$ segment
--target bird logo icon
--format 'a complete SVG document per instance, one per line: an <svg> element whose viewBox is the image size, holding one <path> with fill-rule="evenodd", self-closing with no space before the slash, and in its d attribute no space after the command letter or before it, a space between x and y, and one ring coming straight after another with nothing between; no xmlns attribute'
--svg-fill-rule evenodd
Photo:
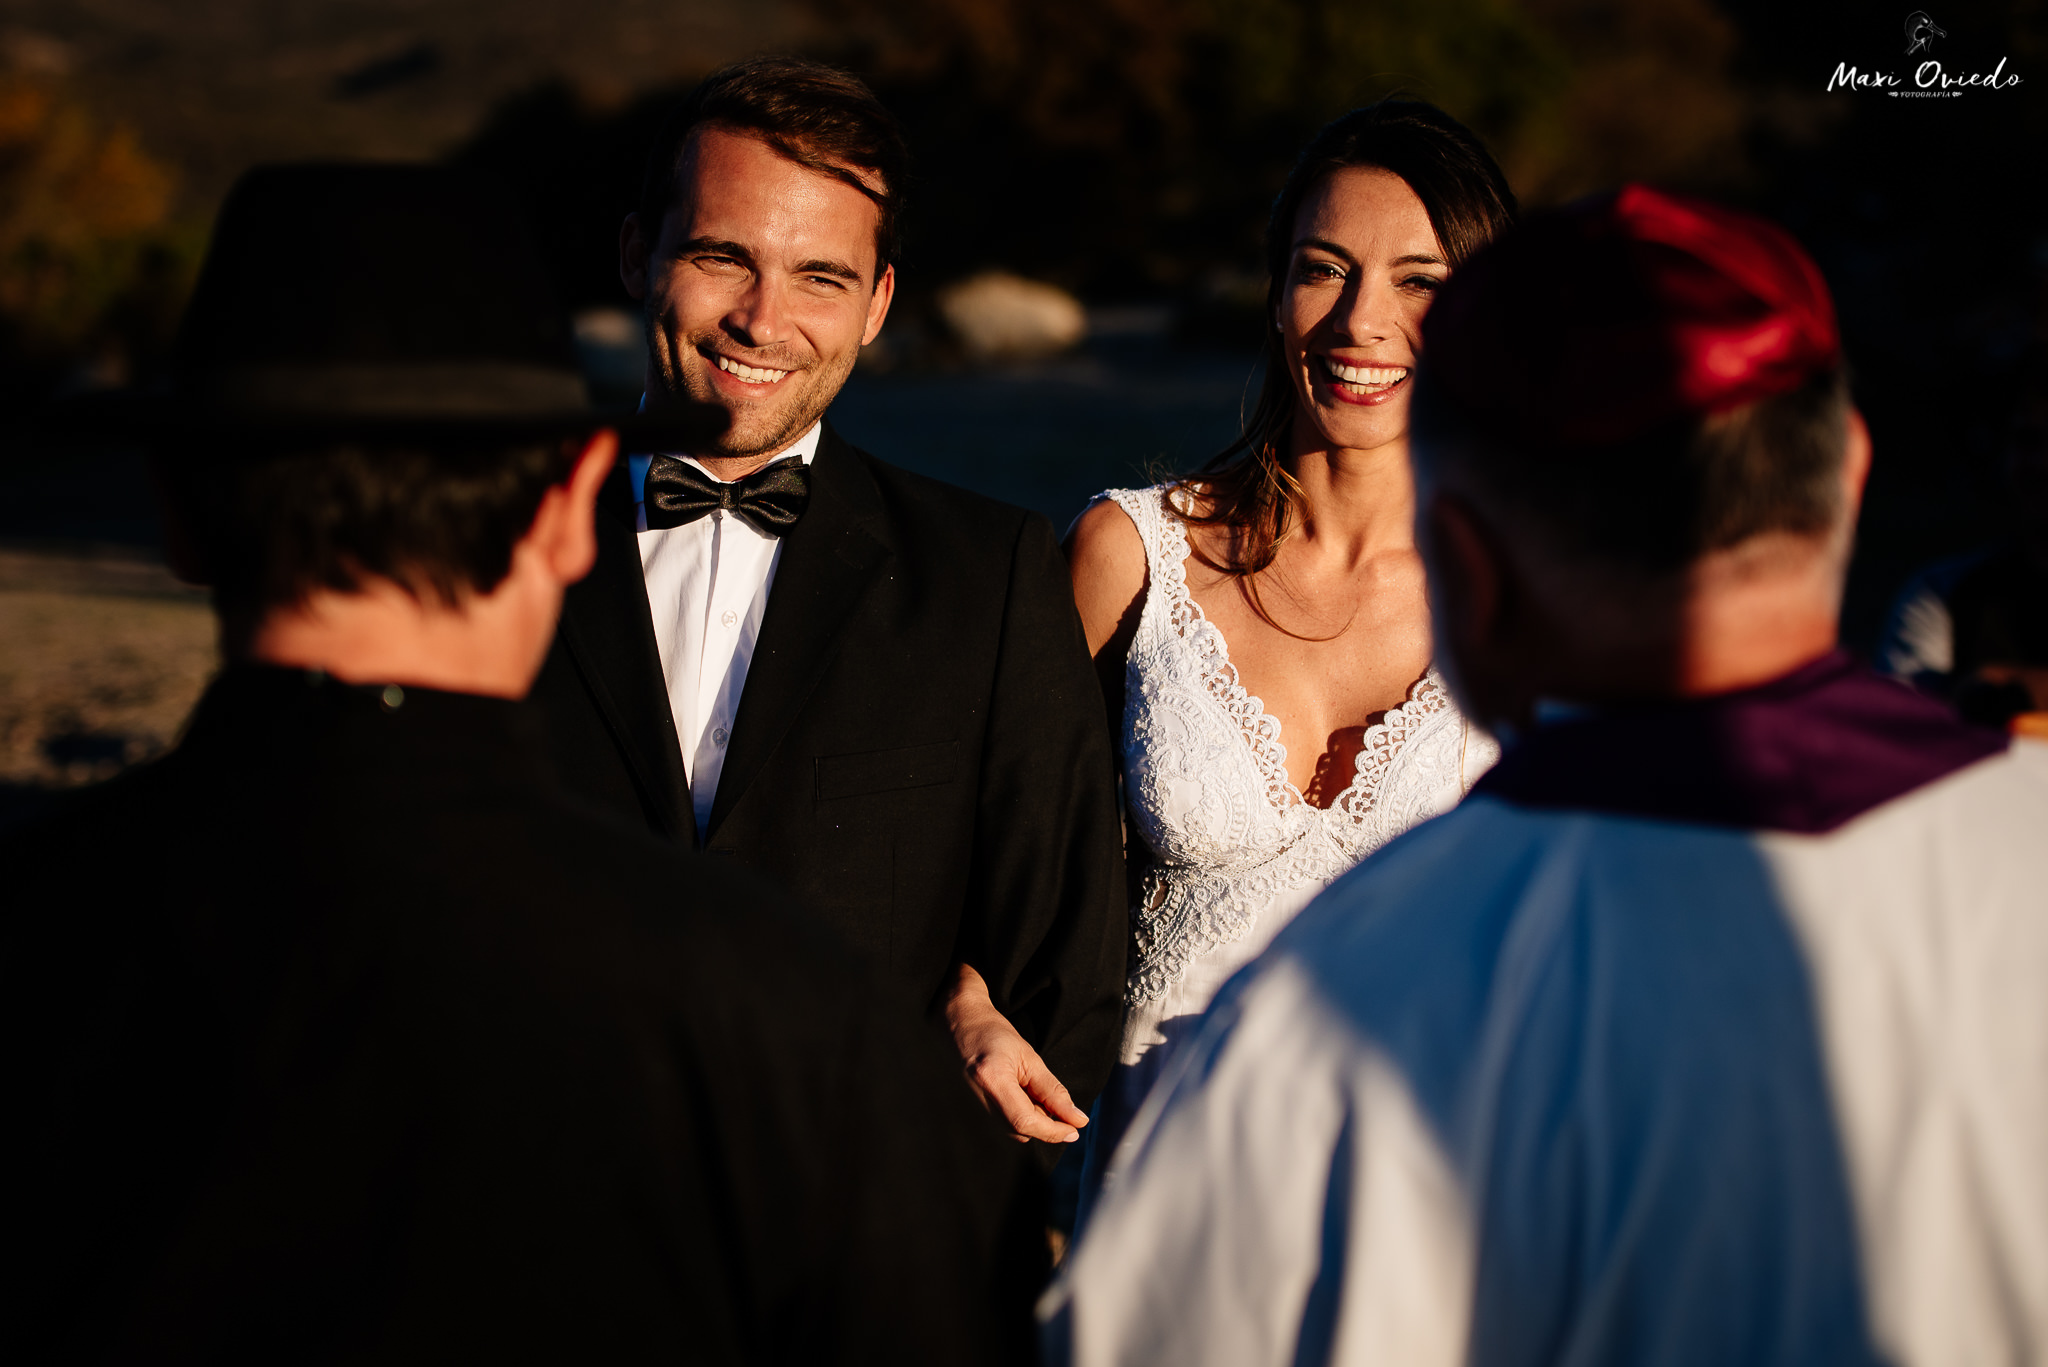
<svg viewBox="0 0 2048 1367"><path fill-rule="evenodd" d="M1905 31L1910 44L1905 53L1911 55L1928 50L1934 37L1948 37L1945 31L1939 28L1925 11L1914 11L1906 18Z"/></svg>

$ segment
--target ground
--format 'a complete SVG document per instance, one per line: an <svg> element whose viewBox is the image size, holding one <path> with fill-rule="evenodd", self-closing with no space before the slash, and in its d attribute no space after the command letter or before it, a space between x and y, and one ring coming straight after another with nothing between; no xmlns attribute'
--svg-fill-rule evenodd
<svg viewBox="0 0 2048 1367"><path fill-rule="evenodd" d="M104 779L126 766L163 752L175 739L217 663L214 620L203 594L180 586L159 566L128 553L0 548L0 749L0 825L16 820L42 806L53 792Z"/></svg>

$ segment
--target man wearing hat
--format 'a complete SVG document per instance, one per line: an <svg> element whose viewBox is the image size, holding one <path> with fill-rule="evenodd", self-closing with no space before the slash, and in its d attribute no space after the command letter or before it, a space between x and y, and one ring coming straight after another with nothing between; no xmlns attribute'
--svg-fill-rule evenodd
<svg viewBox="0 0 2048 1367"><path fill-rule="evenodd" d="M1055 1361L1201 1363L1932 1363L2033 1361L2048 1333L2048 747L1974 729L1836 648L1837 609L1870 444L1847 397L1832 305L1813 263L1772 224L1634 186L1529 222L1454 275L1428 318L1415 422L1419 517L1439 638L1461 702L1505 739L1505 757L1459 809L1418 829L1333 886L1221 995L1119 1151L1102 1205L1041 1308Z"/></svg>
<svg viewBox="0 0 2048 1367"><path fill-rule="evenodd" d="M558 795L539 721L522 701L548 648L562 595L593 563L593 506L617 442L584 405L563 319L506 201L461 176L432 168L310 167L252 171L229 198L181 340L178 410L141 426L157 449L180 562L213 585L226 661L176 750L5 843L9 1096L18 1139L7 1226L18 1255L2 1349L9 1361L987 1361L1023 1351L1038 1223L1014 1153L959 1085L941 1044L905 1035L785 902L737 868L695 859Z"/></svg>
<svg viewBox="0 0 2048 1367"><path fill-rule="evenodd" d="M824 416L863 347L881 331L892 299L909 160L897 123L855 77L813 63L768 57L714 73L678 110L651 149L639 205L621 231L620 277L645 311L648 415L708 406L731 420L715 439L639 445L600 496L597 567L567 598L559 640L537 685L563 779L573 790L683 846L734 860L785 887L875 968L874 991L896 1010L943 1017L975 1088L1021 1139L1073 1142L1117 1051L1127 922L1117 795L1110 742L1063 559L1045 519L879 462L839 437Z"/></svg>

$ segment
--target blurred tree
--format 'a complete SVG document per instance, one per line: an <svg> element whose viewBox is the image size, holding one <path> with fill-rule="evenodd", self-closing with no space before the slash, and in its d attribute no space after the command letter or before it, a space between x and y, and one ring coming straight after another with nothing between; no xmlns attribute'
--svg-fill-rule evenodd
<svg viewBox="0 0 2048 1367"><path fill-rule="evenodd" d="M1180 289L1216 268L1252 264L1265 209L1297 149L1321 123L1358 104L1398 91L1439 103L1489 141L1525 200L1544 203L1632 177L1724 191L1742 180L1745 104L1728 71L1735 31L1708 0L1386 0L1367 6L1330 0L811 0L826 55L859 69L906 121L925 172L925 222L946 228L919 243L922 264L948 276L985 264L1025 269L1097 295Z"/></svg>
<svg viewBox="0 0 2048 1367"><path fill-rule="evenodd" d="M81 362L96 363L114 383L126 379L130 361L160 350L167 341L197 265L203 233L170 219L174 179L168 169L147 155L128 128L104 123L49 79L0 72L0 358L8 367L7 387L17 392Z"/></svg>
<svg viewBox="0 0 2048 1367"><path fill-rule="evenodd" d="M1744 148L1749 96L1733 79L1731 63L1738 43L1735 27L1709 0L1524 0L1528 14L1569 57L1571 76L1552 119L1535 138L1526 134L1509 146L1508 172L1529 203L1555 202L1631 180L1724 193L1748 186L1749 168Z"/></svg>
<svg viewBox="0 0 2048 1367"><path fill-rule="evenodd" d="M1546 203L1631 177L1725 192L1744 176L1745 95L1728 73L1735 33L1710 0L1385 0L1366 6L1332 0L800 0L810 14L808 50L860 72L905 123L919 169L908 243L906 314L934 287L993 266L1052 281L1093 299L1253 295L1266 209L1298 150L1318 126L1350 107L1397 91L1438 102L1489 141L1526 202ZM455 156L496 171L524 191L574 301L617 302L613 247L648 135L683 87L646 91L626 104L596 108L561 81L504 101Z"/></svg>
<svg viewBox="0 0 2048 1367"><path fill-rule="evenodd" d="M1439 104L1500 145L1554 135L1554 110L1571 74L1563 51L1522 7L1507 0L1393 0L1368 7L1325 0L1206 0L1206 41L1223 60L1214 63L1222 92L1236 114L1276 114L1312 127L1357 104L1398 87Z"/></svg>

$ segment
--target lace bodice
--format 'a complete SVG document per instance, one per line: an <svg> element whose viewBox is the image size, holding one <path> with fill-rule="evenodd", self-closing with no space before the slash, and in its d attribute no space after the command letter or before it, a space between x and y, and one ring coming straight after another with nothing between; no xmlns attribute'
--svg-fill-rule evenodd
<svg viewBox="0 0 2048 1367"><path fill-rule="evenodd" d="M1192 960L1259 930L1265 941L1279 926L1259 923L1263 912L1284 905L1289 916L1314 891L1404 830L1451 807L1499 754L1489 737L1466 724L1433 666L1411 689L1407 700L1366 731L1351 782L1326 810L1308 803L1288 779L1280 725L1240 683L1223 636L1194 602L1185 579L1189 546L1183 524L1165 508L1166 486L1107 493L1132 518L1146 549L1150 583L1128 657L1121 746L1128 805L1139 832L1155 856L1136 909L1126 1003L1139 1015L1185 975Z"/></svg>

